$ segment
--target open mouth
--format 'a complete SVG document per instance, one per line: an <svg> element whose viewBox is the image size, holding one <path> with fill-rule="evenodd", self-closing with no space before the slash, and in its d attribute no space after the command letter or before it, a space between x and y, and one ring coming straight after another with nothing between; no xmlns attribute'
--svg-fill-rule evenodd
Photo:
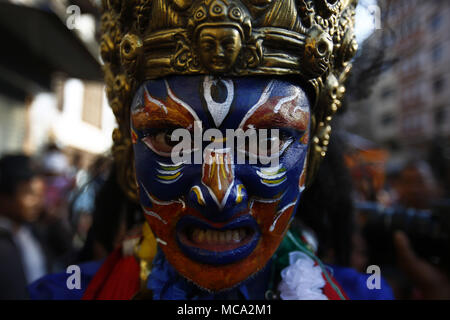
<svg viewBox="0 0 450 320"><path fill-rule="evenodd" d="M235 262L244 258L250 254L254 249L259 239L260 235L256 221L249 215L244 215L227 224L220 228L215 228L208 223L192 216L185 216L177 223L177 241L182 251L192 259L201 262L211 264L225 264Z"/></svg>

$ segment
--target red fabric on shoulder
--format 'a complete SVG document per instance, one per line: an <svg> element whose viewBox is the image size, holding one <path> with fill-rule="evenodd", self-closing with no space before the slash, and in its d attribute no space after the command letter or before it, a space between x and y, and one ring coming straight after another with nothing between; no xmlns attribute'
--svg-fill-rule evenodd
<svg viewBox="0 0 450 320"><path fill-rule="evenodd" d="M130 300L139 290L140 283L139 278L140 269L137 260L132 256L122 257L122 248L120 247L113 251L107 258L90 283L82 299L85 300Z"/></svg>
<svg viewBox="0 0 450 320"><path fill-rule="evenodd" d="M323 293L327 296L329 300L343 300L330 283L328 282L326 277L324 273L322 271L322 276L325 280L326 284L323 289ZM345 298L345 300L349 300L348 296L347 295L342 288L334 278L334 277L329 274L328 274L330 278L333 283L340 291Z"/></svg>

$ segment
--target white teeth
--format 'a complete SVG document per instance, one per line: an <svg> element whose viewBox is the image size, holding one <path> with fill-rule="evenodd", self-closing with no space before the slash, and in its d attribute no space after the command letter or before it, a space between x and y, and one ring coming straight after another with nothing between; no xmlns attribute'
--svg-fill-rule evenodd
<svg viewBox="0 0 450 320"><path fill-rule="evenodd" d="M229 230L225 232L226 236L225 239L227 243L231 242L232 238L232 232L233 231Z"/></svg>
<svg viewBox="0 0 450 320"><path fill-rule="evenodd" d="M226 232L219 232L219 243L223 244L226 243Z"/></svg>
<svg viewBox="0 0 450 320"><path fill-rule="evenodd" d="M195 229L192 235L193 240L196 242L198 242L198 236L200 232L200 231L199 229Z"/></svg>
<svg viewBox="0 0 450 320"><path fill-rule="evenodd" d="M200 243L204 241L205 237L205 232L202 230L200 230L197 240L198 243Z"/></svg>
<svg viewBox="0 0 450 320"><path fill-rule="evenodd" d="M213 231L212 234L212 239L213 243L217 243L215 244L219 243L219 236L218 232Z"/></svg>
<svg viewBox="0 0 450 320"><path fill-rule="evenodd" d="M206 237L206 243L212 243L212 236L211 231L205 231Z"/></svg>
<svg viewBox="0 0 450 320"><path fill-rule="evenodd" d="M205 231L197 229L193 231L192 238L194 242L199 243L203 242L205 237L204 232Z"/></svg>
<svg viewBox="0 0 450 320"><path fill-rule="evenodd" d="M210 230L194 229L191 235L191 238L194 243L220 244L224 244L237 243L241 242L246 237L247 233L244 228L239 229L222 231Z"/></svg>
<svg viewBox="0 0 450 320"><path fill-rule="evenodd" d="M239 231L235 230L232 232L232 236L233 242L239 242L241 239L239 235Z"/></svg>

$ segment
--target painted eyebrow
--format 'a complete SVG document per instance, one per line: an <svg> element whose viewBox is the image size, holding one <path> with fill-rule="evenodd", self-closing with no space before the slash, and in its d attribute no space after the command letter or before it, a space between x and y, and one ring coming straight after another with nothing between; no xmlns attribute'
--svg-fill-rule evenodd
<svg viewBox="0 0 450 320"><path fill-rule="evenodd" d="M150 115L145 111L137 111L132 114L132 119L133 127L138 130L153 129L178 128L189 128L193 126L189 123L188 119L182 118L179 119L171 117L166 117L162 118L158 116Z"/></svg>
<svg viewBox="0 0 450 320"><path fill-rule="evenodd" d="M257 113L253 122L251 117L247 123L246 123L244 128L247 128L251 126L261 129L268 128L266 129L274 128L278 128L291 129L300 132L304 132L307 130L309 121L309 115L303 111L300 117L296 119L289 119L283 115L271 113L267 113L267 116L260 116L259 117Z"/></svg>
<svg viewBox="0 0 450 320"><path fill-rule="evenodd" d="M310 116L307 107L301 106L304 97L302 92L298 88L292 95L287 97L271 96L273 87L273 83L272 82L267 85L259 100L248 112L241 123L239 127L245 130L251 126L258 128L272 128L276 127L281 128L292 129L301 132L307 131Z"/></svg>
<svg viewBox="0 0 450 320"><path fill-rule="evenodd" d="M131 117L133 125L137 130L150 129L171 128L175 127L186 128L193 128L194 121L199 121L198 117L189 105L176 96L172 91L167 81L166 82L167 96L165 100L158 99L151 96L147 89L144 90L144 104L132 111Z"/></svg>

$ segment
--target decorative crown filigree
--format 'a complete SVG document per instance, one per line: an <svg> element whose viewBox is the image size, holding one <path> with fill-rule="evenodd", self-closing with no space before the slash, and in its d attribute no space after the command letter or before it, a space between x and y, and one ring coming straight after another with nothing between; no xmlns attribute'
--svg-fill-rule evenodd
<svg viewBox="0 0 450 320"><path fill-rule="evenodd" d="M281 75L293 75L314 89L312 134L313 138L308 161L309 177L313 176L322 157L326 154L331 128L329 124L334 113L339 109L345 88L344 83L351 69L349 62L356 52L357 46L354 35L354 17L357 0L127 0L103 0L101 55L105 63L105 75L108 97L119 124L113 136L115 144L113 152L119 164L121 183L130 196L135 196L134 169L130 166L132 153L129 132L129 118L128 109L133 93L141 82L170 75L213 74L224 76Z"/></svg>

